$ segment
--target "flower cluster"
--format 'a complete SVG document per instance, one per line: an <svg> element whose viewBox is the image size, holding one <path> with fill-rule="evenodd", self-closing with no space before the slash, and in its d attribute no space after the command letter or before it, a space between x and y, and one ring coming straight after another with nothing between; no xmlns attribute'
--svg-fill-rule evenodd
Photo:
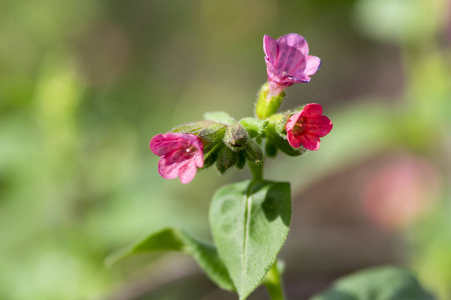
<svg viewBox="0 0 451 300"><path fill-rule="evenodd" d="M195 177L197 169L209 167L215 163L218 170L222 173L232 166L242 167L248 162L250 166L262 164L264 155L274 157L278 149L289 155L302 155L306 150L315 151L320 148L320 138L326 136L332 129L332 123L327 117L322 115L322 107L318 104L307 104L302 110L291 113L276 114L277 110L282 102L285 94L284 90L295 83L309 82L321 65L321 61L318 57L309 55L309 48L305 39L298 34L293 33L282 36L276 40L267 35L264 36L263 43L268 81L260 91L256 109L257 118L245 118L237 122L226 113L220 112L206 114L206 120L185 124L178 127L171 132L157 135L150 141L150 148L154 154L161 157L158 166L158 171L163 178L172 179L179 177L182 183L188 183Z"/></svg>

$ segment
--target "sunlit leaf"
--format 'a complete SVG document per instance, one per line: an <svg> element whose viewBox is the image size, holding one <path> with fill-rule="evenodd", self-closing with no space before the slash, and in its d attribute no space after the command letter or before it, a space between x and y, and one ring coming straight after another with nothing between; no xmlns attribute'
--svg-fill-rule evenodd
<svg viewBox="0 0 451 300"><path fill-rule="evenodd" d="M288 233L291 216L291 204L289 183L265 181L245 181L221 188L214 196L211 206L210 215L210 222L214 239L220 256L226 267L241 299L245 299L260 284L275 261L277 254L284 243Z"/></svg>
<svg viewBox="0 0 451 300"><path fill-rule="evenodd" d="M143 240L125 249L114 254L107 258L107 264L113 264L125 258L136 254L160 251L175 251L184 253L193 256L201 268L205 271L209 278L219 286L224 289L233 291L234 287L224 266L218 255L217 251L214 245L208 244L200 241L186 233L180 230L172 228L167 228L150 235Z"/></svg>

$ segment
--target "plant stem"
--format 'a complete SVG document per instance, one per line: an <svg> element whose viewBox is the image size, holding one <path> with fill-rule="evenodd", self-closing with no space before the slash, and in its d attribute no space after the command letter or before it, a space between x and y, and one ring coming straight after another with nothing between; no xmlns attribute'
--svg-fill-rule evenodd
<svg viewBox="0 0 451 300"><path fill-rule="evenodd" d="M285 298L281 282L279 271L277 267L277 261L276 261L266 276L264 281L264 285L265 285L269 293L270 297L271 300L283 300L287 299Z"/></svg>
<svg viewBox="0 0 451 300"><path fill-rule="evenodd" d="M248 165L251 172L253 176L253 180L263 180L263 163L261 164L256 164L250 161L248 161Z"/></svg>

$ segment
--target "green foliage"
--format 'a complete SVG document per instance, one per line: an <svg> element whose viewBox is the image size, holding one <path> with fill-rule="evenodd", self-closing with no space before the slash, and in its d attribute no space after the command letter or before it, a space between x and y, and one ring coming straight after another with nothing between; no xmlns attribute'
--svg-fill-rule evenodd
<svg viewBox="0 0 451 300"><path fill-rule="evenodd" d="M226 267L241 299L245 299L262 281L276 259L277 254L283 245L288 234L291 215L290 183L265 181L244 181L226 186L217 191L213 198L210 211L210 222L214 239L220 256Z"/></svg>
<svg viewBox="0 0 451 300"><path fill-rule="evenodd" d="M180 230L172 228L167 228L158 232L151 234L143 240L110 256L107 260L107 264L113 264L125 258L136 254L160 251L175 251L190 255L195 259L201 268L205 271L209 278L222 288L228 290L233 291L234 287L230 279L227 271L219 257L216 249L213 245L202 242Z"/></svg>
<svg viewBox="0 0 451 300"><path fill-rule="evenodd" d="M310 300L434 300L435 298L421 287L414 275L408 270L392 267L380 267L358 272L338 280L330 289L314 297Z"/></svg>

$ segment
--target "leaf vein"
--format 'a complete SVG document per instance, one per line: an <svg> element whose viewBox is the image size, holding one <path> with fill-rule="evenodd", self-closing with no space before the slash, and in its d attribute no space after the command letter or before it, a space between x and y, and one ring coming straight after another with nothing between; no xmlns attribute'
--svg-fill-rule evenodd
<svg viewBox="0 0 451 300"><path fill-rule="evenodd" d="M243 258L242 256L243 267L241 277L240 289L242 289L245 278L247 271L247 259L248 243L248 239L250 228L250 218L252 206L252 189L254 185L254 182L251 182L247 190L245 197L245 205L244 209L245 221L245 228L243 244Z"/></svg>

